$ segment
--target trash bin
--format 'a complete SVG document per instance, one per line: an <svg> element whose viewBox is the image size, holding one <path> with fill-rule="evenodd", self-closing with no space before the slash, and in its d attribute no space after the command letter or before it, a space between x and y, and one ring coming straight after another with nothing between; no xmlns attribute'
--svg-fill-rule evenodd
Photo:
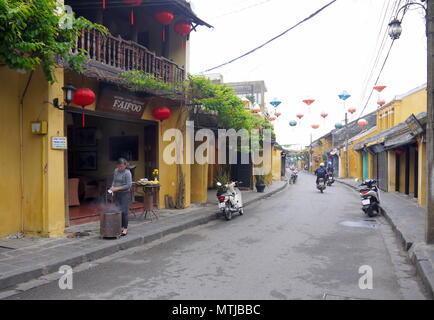
<svg viewBox="0 0 434 320"><path fill-rule="evenodd" d="M121 231L122 216L121 212L114 211L112 212L107 212L101 213L100 218L100 237L103 238L119 238Z"/></svg>

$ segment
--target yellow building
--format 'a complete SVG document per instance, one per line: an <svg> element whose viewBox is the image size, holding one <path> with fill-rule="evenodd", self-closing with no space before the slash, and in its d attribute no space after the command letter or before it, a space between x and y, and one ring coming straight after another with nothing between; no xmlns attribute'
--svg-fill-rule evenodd
<svg viewBox="0 0 434 320"><path fill-rule="evenodd" d="M390 102L377 110L377 129L375 134L354 143L353 150L357 153L369 153L371 169L368 176L378 179L381 189L385 191L403 193L417 199L419 205L426 206L426 156L425 133L427 102L426 84L395 98Z"/></svg>
<svg viewBox="0 0 434 320"><path fill-rule="evenodd" d="M152 171L158 167L161 187L156 204L164 209L166 196L170 196L178 206L189 206L192 201L206 201L208 174L208 165L168 164L163 159L163 151L173 142L163 141L163 133L172 128L180 129L183 134L182 140L186 146L192 140L185 124L189 116L184 100L179 96L164 97L156 90L139 93L133 93L124 88L118 80L119 72L134 70L143 70L171 84L183 81L188 70L189 60L189 41L175 33L173 28L166 28L166 42L161 41L161 27L153 17L153 9L145 8L136 14L136 24L130 25L124 15L128 16L129 8L86 9L82 7L76 9L76 14L106 25L110 33L107 37L95 32L85 32L78 39L76 49L86 50L88 56L83 74L77 74L58 66L55 72L56 83L48 84L41 69L23 74L4 67L0 68L0 131L0 163L5 173L2 177L0 185L0 237L20 232L47 237L62 237L65 226L98 218L99 212L104 209L103 203L118 156L126 157L133 166L134 181L143 178L152 179ZM63 111L53 106L56 98L63 104L64 96L63 86L70 84L77 88L89 88L96 94L96 101L85 108L72 104ZM175 0L164 7L176 11L178 19L187 16L194 24L210 26L195 16L187 2L180 7ZM152 112L160 107L166 107L171 111L168 120L158 121ZM64 1L74 9L75 1ZM184 160L188 157L184 148Z"/></svg>

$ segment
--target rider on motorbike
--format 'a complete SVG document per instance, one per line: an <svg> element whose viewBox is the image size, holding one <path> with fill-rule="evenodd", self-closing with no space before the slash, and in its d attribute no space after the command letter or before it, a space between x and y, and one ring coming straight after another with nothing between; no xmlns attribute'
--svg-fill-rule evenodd
<svg viewBox="0 0 434 320"><path fill-rule="evenodd" d="M316 179L316 184L320 183L319 182L319 179L322 178L326 181L327 175L327 171L324 166L324 163L320 163L320 167L319 168L315 170L315 174L317 178Z"/></svg>

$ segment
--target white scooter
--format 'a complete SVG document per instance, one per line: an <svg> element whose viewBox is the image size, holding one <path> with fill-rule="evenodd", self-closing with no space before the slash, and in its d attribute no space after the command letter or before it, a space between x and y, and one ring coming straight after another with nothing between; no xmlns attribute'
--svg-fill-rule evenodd
<svg viewBox="0 0 434 320"><path fill-rule="evenodd" d="M237 188L237 184L241 184L241 182L230 182L224 185L218 181L216 186L220 189L217 191L217 195L219 210L219 215L223 214L226 220L231 220L234 213L238 212L240 215L244 215L242 198L240 190Z"/></svg>

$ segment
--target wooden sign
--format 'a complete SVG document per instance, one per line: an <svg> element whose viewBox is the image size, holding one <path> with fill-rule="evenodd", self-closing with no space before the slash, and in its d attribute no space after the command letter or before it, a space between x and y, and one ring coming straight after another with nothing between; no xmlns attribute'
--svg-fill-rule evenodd
<svg viewBox="0 0 434 320"><path fill-rule="evenodd" d="M98 102L96 106L96 110L106 112L117 114L121 114L131 116L140 119L142 116L146 107L146 101L143 97L139 97L134 95L127 91L120 91L109 87L105 87L101 89Z"/></svg>

